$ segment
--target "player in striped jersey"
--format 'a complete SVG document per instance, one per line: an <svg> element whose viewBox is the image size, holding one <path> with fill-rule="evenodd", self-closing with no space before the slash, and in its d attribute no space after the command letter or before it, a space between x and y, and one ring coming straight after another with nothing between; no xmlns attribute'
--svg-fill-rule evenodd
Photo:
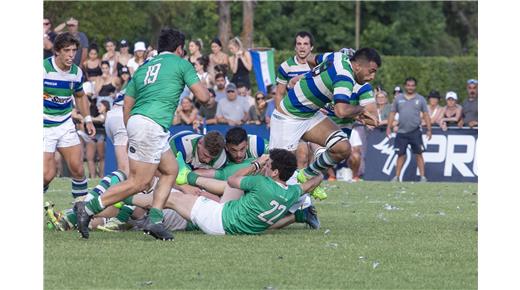
<svg viewBox="0 0 520 290"><path fill-rule="evenodd" d="M181 153L183 161L192 168L190 169L209 168L218 169L224 166L226 162L226 154L224 148L225 143L222 135L217 131L211 131L204 135L198 134L191 131L182 131L170 136L169 141L170 149L176 157L177 153Z"/></svg>
<svg viewBox="0 0 520 290"><path fill-rule="evenodd" d="M348 159L351 150L347 135L331 120L319 111L329 103L333 103L335 115L340 118L356 118L365 123L372 124L377 124L376 118L352 98L355 84L362 84L372 81L381 63L380 57L376 50L369 48L363 48L355 52L351 59L346 55L340 52L331 53L323 56L323 61L313 68L311 72L305 74L296 81L294 87L289 89L280 104L280 108L275 110L271 119L270 148L281 148L294 151L300 139L315 143L327 149L319 155L314 162L298 174L299 181L303 182L308 178L326 170L341 161ZM311 193L315 198L322 199L326 198L326 194L319 188ZM308 59L309 65L315 66L317 57L309 55Z"/></svg>
<svg viewBox="0 0 520 290"><path fill-rule="evenodd" d="M76 202L88 193L87 180L84 174L80 141L71 117L74 101L84 119L89 136L95 136L95 130L89 113L87 99L83 91L82 81L83 75L81 69L73 63L74 58L79 46L79 42L71 33L62 33L57 36L54 42L54 56L43 60L43 106L44 148L43 152L44 166L44 192L46 192L50 183L56 175L56 167L54 157L56 149L61 153L71 172L72 180L72 194Z"/></svg>

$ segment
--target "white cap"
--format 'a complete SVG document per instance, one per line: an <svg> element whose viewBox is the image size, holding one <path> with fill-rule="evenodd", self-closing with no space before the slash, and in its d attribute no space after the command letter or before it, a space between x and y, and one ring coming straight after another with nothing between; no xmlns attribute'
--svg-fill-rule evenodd
<svg viewBox="0 0 520 290"><path fill-rule="evenodd" d="M448 91L446 94L445 98L446 100L450 98L453 98L455 100L459 99L458 98L456 93L452 91Z"/></svg>
<svg viewBox="0 0 520 290"><path fill-rule="evenodd" d="M136 42L134 46L134 52L137 51L146 51L145 43L141 41L140 42Z"/></svg>
<svg viewBox="0 0 520 290"><path fill-rule="evenodd" d="M398 86L397 85L394 89L394 93L396 91L401 91L401 88Z"/></svg>

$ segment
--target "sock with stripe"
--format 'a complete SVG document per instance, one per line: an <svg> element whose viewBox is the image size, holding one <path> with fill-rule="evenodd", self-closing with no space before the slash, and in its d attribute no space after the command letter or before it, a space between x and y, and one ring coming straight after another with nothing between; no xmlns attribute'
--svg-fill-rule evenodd
<svg viewBox="0 0 520 290"><path fill-rule="evenodd" d="M123 222L127 222L132 214L135 208L135 206L132 206L124 205L119 211L118 215L116 217L119 221Z"/></svg>
<svg viewBox="0 0 520 290"><path fill-rule="evenodd" d="M294 212L295 217L295 222L298 223L304 223L306 220L304 211L301 209L299 209Z"/></svg>
<svg viewBox="0 0 520 290"><path fill-rule="evenodd" d="M317 157L314 162L310 164L307 168L304 169L306 175L309 176L315 176L319 174L319 172L323 172L324 173L326 172L328 168L334 167L338 162L334 160L328 151L329 150L326 150Z"/></svg>
<svg viewBox="0 0 520 290"><path fill-rule="evenodd" d="M81 179L72 179L71 184L72 182L72 195L75 199L79 197L86 196L88 193L88 187L87 178L85 177Z"/></svg>
<svg viewBox="0 0 520 290"><path fill-rule="evenodd" d="M151 222L155 224L161 223L163 220L164 215L163 214L162 210L161 210L157 208L151 208L149 212L149 217Z"/></svg>
<svg viewBox="0 0 520 290"><path fill-rule="evenodd" d="M49 185L44 185L43 190L44 195L47 191L49 187Z"/></svg>
<svg viewBox="0 0 520 290"><path fill-rule="evenodd" d="M105 209L104 205L103 205L101 200L101 196L96 197L98 198L94 198L87 202L85 206L86 212L91 216L92 216L99 213Z"/></svg>

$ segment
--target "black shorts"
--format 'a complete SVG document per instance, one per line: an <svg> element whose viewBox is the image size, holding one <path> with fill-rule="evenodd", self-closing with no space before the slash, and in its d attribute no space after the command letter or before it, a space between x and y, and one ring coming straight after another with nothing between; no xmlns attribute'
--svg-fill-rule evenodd
<svg viewBox="0 0 520 290"><path fill-rule="evenodd" d="M406 154L407 145L411 145L411 149L414 154L420 154L424 151L424 147L422 139L422 131L418 128L412 132L406 133L397 133L394 142L394 147L399 157Z"/></svg>

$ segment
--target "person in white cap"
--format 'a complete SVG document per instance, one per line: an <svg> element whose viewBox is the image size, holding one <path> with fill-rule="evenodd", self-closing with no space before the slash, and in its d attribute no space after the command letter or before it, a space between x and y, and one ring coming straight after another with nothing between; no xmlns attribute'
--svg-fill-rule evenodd
<svg viewBox="0 0 520 290"><path fill-rule="evenodd" d="M131 77L132 76L137 68L144 63L144 62L146 58L146 47L144 42L140 41L134 44L134 57L129 60L127 64L127 65L129 69Z"/></svg>
<svg viewBox="0 0 520 290"><path fill-rule="evenodd" d="M461 118L462 111L462 107L456 103L458 98L456 93L452 91L448 91L445 96L447 104L444 110L444 113L440 121L441 129L445 131L447 130L449 126L456 126Z"/></svg>

